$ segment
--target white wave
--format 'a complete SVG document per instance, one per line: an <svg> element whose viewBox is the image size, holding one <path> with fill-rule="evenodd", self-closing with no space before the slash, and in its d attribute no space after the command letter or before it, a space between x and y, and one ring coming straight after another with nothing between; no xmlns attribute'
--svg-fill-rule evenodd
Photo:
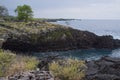
<svg viewBox="0 0 120 80"><path fill-rule="evenodd" d="M120 39L120 20L72 20L68 21L57 21L56 23L58 24L70 26L76 29L85 30L87 30L95 33L96 34L101 36L102 35L111 35L116 39Z"/></svg>
<svg viewBox="0 0 120 80"><path fill-rule="evenodd" d="M113 50L112 52L113 53L109 55L112 57L115 57L120 58L120 49L115 49L117 50Z"/></svg>

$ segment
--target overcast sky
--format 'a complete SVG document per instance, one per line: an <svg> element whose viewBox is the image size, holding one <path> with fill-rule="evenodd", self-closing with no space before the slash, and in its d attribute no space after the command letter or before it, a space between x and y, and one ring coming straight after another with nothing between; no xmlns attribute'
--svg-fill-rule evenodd
<svg viewBox="0 0 120 80"><path fill-rule="evenodd" d="M120 0L0 0L0 5L6 6L8 8L9 12L9 14L14 15L15 15L14 10L17 6L18 5L20 5L27 4L31 6L34 12L34 17L47 18L69 18L86 19L120 19Z"/></svg>

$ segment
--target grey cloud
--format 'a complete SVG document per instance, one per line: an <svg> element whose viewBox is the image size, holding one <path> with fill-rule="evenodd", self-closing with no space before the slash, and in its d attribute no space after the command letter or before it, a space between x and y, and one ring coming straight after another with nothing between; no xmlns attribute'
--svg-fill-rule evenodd
<svg viewBox="0 0 120 80"><path fill-rule="evenodd" d="M60 17L67 18L65 17L70 18L94 18L98 19L103 18L112 19L112 18L114 19L119 18L120 20L120 16L117 14L120 14L120 9L119 11L120 4L120 0L0 0L0 5L4 5L8 8L11 15L15 15L14 13L14 9L18 6L16 5L21 5L26 4L31 5L32 9L33 7L35 17L45 17L56 18Z"/></svg>

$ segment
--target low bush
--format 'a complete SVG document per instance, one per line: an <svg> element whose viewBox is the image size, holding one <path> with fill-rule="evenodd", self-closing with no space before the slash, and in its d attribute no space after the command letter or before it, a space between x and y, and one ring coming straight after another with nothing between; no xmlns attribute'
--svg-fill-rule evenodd
<svg viewBox="0 0 120 80"><path fill-rule="evenodd" d="M85 64L85 63L86 62L77 60L69 59L65 61L61 60L60 60L56 62L51 63L49 66L50 70L52 71L55 76L56 80L81 80L83 77L84 79L86 67Z"/></svg>
<svg viewBox="0 0 120 80"><path fill-rule="evenodd" d="M20 73L24 71L32 70L36 69L38 62L38 60L34 57L19 55L13 54L12 52L0 50L0 76L2 77L3 76L7 76L12 75L16 73Z"/></svg>
<svg viewBox="0 0 120 80"><path fill-rule="evenodd" d="M14 60L15 59L15 55L12 53L7 51L5 52L1 50L0 51L0 76L5 76L7 73L8 69Z"/></svg>

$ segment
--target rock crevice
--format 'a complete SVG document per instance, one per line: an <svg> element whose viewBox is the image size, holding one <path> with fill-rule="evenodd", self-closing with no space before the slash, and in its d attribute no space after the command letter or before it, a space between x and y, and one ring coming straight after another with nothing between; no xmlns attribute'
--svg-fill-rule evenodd
<svg viewBox="0 0 120 80"><path fill-rule="evenodd" d="M120 58L114 58L108 57L104 57L99 60L95 61L90 61L86 63L88 68L87 73L86 71L86 76L85 80L120 80Z"/></svg>

